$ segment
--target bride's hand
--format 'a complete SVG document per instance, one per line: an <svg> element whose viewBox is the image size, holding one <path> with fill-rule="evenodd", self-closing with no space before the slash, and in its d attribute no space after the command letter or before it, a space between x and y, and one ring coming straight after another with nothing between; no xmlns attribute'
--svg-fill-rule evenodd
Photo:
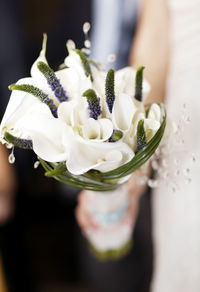
<svg viewBox="0 0 200 292"><path fill-rule="evenodd" d="M83 234L86 230L91 229L96 229L99 227L97 222L96 222L94 217L92 213L89 210L88 206L88 202L87 191L83 191L79 194L78 199L77 206L75 210L75 215L77 222L82 230Z"/></svg>
<svg viewBox="0 0 200 292"><path fill-rule="evenodd" d="M128 192L130 197L129 206L129 207L123 219L123 221L132 226L133 228L135 225L138 213L139 205L139 201L140 197L147 187L143 185L142 186L137 184L135 179L136 175L138 176L138 171L137 174L134 174L132 176L129 181L128 186ZM83 233L87 230L91 229L96 230L99 228L99 225L92 213L90 211L88 207L88 202L87 191L82 191L79 195L78 199L78 203L75 212L75 216L78 223L83 232Z"/></svg>

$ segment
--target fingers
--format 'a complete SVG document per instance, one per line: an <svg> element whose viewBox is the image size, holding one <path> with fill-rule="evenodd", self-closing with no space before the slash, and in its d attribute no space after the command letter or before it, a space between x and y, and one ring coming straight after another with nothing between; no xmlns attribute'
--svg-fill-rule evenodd
<svg viewBox="0 0 200 292"><path fill-rule="evenodd" d="M94 217L88 208L88 204L87 191L82 191L84 192L81 192L78 198L78 204L75 210L75 216L78 223L81 229L85 232L88 230L92 229L96 229L98 228L98 224L95 221Z"/></svg>
<svg viewBox="0 0 200 292"><path fill-rule="evenodd" d="M128 194L129 192L130 196L133 196L138 199L140 198L140 197L144 192L147 187L146 185L139 185L136 180L135 177L136 179L137 174L133 174L129 180L128 185Z"/></svg>
<svg viewBox="0 0 200 292"><path fill-rule="evenodd" d="M130 226L132 228L134 228L138 214L139 205L138 201L135 197L131 196L133 197L130 197L130 200L128 209L124 218L124 222Z"/></svg>

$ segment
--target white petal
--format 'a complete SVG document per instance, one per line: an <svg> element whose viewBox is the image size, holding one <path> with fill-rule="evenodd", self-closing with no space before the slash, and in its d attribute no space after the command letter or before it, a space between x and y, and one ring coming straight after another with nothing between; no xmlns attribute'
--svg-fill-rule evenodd
<svg viewBox="0 0 200 292"><path fill-rule="evenodd" d="M74 68L66 68L68 69L63 69L56 72L55 73L64 89L66 90L66 94L69 98L70 99L77 100L81 98L82 98L82 96L83 92L90 88L92 88L92 84L90 78L85 75L85 74L80 75Z"/></svg>
<svg viewBox="0 0 200 292"><path fill-rule="evenodd" d="M71 50L70 49L69 55L65 58L64 62L67 67L72 68L82 77L86 76L85 75L85 74L82 63L80 57L75 51Z"/></svg>
<svg viewBox="0 0 200 292"><path fill-rule="evenodd" d="M147 129L151 129L155 131L156 131L158 130L160 126L160 122L157 121L153 119L144 119L144 126L145 130Z"/></svg>
<svg viewBox="0 0 200 292"><path fill-rule="evenodd" d="M85 124L84 124L82 128L83 136L84 139L89 139L94 140L98 139L99 141L100 137L101 131L99 122L93 119L94 118L89 118Z"/></svg>
<svg viewBox="0 0 200 292"><path fill-rule="evenodd" d="M31 116L24 118L24 130L33 142L33 149L36 154L43 159L50 162L56 162L65 161L67 158L69 149L64 145L63 140L63 136L69 134L67 127L58 119L45 115L31 115Z"/></svg>
<svg viewBox="0 0 200 292"><path fill-rule="evenodd" d="M91 66L92 74L94 80L93 81L93 87L96 92L98 96L103 97L105 96L105 84L106 76L106 72L102 71L98 69L94 66Z"/></svg>
<svg viewBox="0 0 200 292"><path fill-rule="evenodd" d="M160 121L161 117L161 113L160 106L158 104L154 103L153 103L150 108L148 115L148 118L158 120L156 121Z"/></svg>
<svg viewBox="0 0 200 292"><path fill-rule="evenodd" d="M115 74L115 91L116 95L119 95L121 93L125 93L131 96L133 96L135 91L135 77L136 71L131 67L126 67L122 69L117 71Z"/></svg>
<svg viewBox="0 0 200 292"><path fill-rule="evenodd" d="M130 128L133 117L137 109L135 106L131 97L126 94L119 94L121 95L117 96L116 97L113 108L113 123L115 128L120 130L125 131L129 129Z"/></svg>
<svg viewBox="0 0 200 292"><path fill-rule="evenodd" d="M59 106L57 112L59 120L60 119L64 122L69 126L74 126L74 118L73 114L74 104L70 101L68 102L62 102Z"/></svg>
<svg viewBox="0 0 200 292"><path fill-rule="evenodd" d="M102 171L108 171L114 169L119 166L129 161L134 155L133 151L126 144L122 142L108 143L102 142L104 143L92 143L79 140L75 140L73 144L71 149L67 163L67 167L70 172L77 175L82 174L92 169L96 169Z"/></svg>
<svg viewBox="0 0 200 292"><path fill-rule="evenodd" d="M135 93L135 80L136 70L131 67L126 67L122 69L117 71L115 75L115 90L116 94L125 93L133 97ZM143 80L143 99L144 101L146 97L150 90L150 86L148 82L144 79Z"/></svg>
<svg viewBox="0 0 200 292"><path fill-rule="evenodd" d="M83 125L88 119L89 115L87 110L88 106L87 102L83 99L81 99L78 104L76 101L63 102L59 105L58 110L58 117L65 122L68 126L75 127Z"/></svg>
<svg viewBox="0 0 200 292"><path fill-rule="evenodd" d="M20 124L22 120L25 116L29 116L34 113L39 113L43 114L52 115L50 110L48 106L47 105L40 102L38 98L20 91L13 91L12 94L2 121L0 130L3 131L14 128L14 130L13 135L15 131L15 129L18 134L17 136L18 136L20 132L23 136L23 133L20 128Z"/></svg>
<svg viewBox="0 0 200 292"><path fill-rule="evenodd" d="M113 126L111 121L107 119L103 119L95 120L91 118L89 118L82 128L83 132L83 137L86 139L91 139L91 141L98 142L102 142L108 140L111 136L113 132Z"/></svg>
<svg viewBox="0 0 200 292"><path fill-rule="evenodd" d="M27 78L23 78L19 80L18 80L16 84L20 85L24 84L33 85L35 87L39 88L43 93L47 94L49 98L50 98L55 102L53 103L58 104L58 101L51 89L49 85L47 83L46 78L45 81L36 79L31 77L25 77Z"/></svg>
<svg viewBox="0 0 200 292"><path fill-rule="evenodd" d="M42 81L43 82L47 81L46 80L42 73L39 70L37 66L37 63L42 61L43 62L47 64L48 64L46 57L46 47L47 37L44 33L43 39L42 50L40 52L39 56L33 64L31 68L31 75L32 77Z"/></svg>
<svg viewBox="0 0 200 292"><path fill-rule="evenodd" d="M104 141L108 140L111 136L113 132L113 126L112 122L108 119L99 119L98 121L100 125L101 132L100 136L102 140L103 141Z"/></svg>
<svg viewBox="0 0 200 292"><path fill-rule="evenodd" d="M78 101L77 102L74 110L74 114L75 124L78 125L84 125L88 119L89 118L88 103L86 99L87 98L80 97L82 98Z"/></svg>

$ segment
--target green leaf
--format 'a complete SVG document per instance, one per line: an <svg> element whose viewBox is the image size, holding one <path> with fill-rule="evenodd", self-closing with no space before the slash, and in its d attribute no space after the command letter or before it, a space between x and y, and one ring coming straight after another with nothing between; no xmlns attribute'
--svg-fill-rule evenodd
<svg viewBox="0 0 200 292"><path fill-rule="evenodd" d="M138 123L137 130L137 152L139 152L141 150L147 145L145 132L144 125L144 120L140 120Z"/></svg>
<svg viewBox="0 0 200 292"><path fill-rule="evenodd" d="M61 166L61 170L58 171L58 165L57 165L53 163L49 163L39 158L39 160L41 164L46 171L45 175L48 177L51 177L63 183L76 188L81 189L97 191L102 191L100 192L113 190L117 188L117 185L108 184L91 178L87 177L87 175L79 175L79 176L71 174L66 168L64 171L63 166Z"/></svg>
<svg viewBox="0 0 200 292"><path fill-rule="evenodd" d="M91 70L90 65L87 58L84 53L77 49L75 51L79 56L81 60L83 68L84 68L84 71L87 77L90 76L91 81L93 81L92 73Z"/></svg>
<svg viewBox="0 0 200 292"><path fill-rule="evenodd" d="M46 176L51 177L63 174L64 172L65 170L66 172L66 165L64 163L60 163L56 165L55 168L54 168L50 170L45 173Z"/></svg>
<svg viewBox="0 0 200 292"><path fill-rule="evenodd" d="M136 73L135 82L135 99L139 101L142 101L142 91L143 75L143 71L145 67L144 66L140 66L142 67L139 67Z"/></svg>
<svg viewBox="0 0 200 292"><path fill-rule="evenodd" d="M14 136L8 132L5 132L4 137L4 138L8 143L20 148L31 150L33 149L32 141L31 140L23 139L18 138Z"/></svg>

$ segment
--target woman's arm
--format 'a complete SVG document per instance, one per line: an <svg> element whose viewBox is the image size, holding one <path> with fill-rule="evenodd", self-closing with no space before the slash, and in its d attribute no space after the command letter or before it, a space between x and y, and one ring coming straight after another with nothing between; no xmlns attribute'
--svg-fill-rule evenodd
<svg viewBox="0 0 200 292"><path fill-rule="evenodd" d="M8 218L12 215L14 206L14 197L16 189L16 177L13 165L9 164L8 159L8 152L6 148L0 142L0 225L5 223Z"/></svg>
<svg viewBox="0 0 200 292"><path fill-rule="evenodd" d="M130 56L130 64L136 68L142 65L145 66L144 75L149 82L151 86L151 91L147 101L149 102L154 101L163 101L165 94L165 87L167 74L168 70L169 46L169 38L168 34L169 30L169 18L166 0L145 0L141 8L141 15L140 15L137 29L136 36L133 43Z"/></svg>

